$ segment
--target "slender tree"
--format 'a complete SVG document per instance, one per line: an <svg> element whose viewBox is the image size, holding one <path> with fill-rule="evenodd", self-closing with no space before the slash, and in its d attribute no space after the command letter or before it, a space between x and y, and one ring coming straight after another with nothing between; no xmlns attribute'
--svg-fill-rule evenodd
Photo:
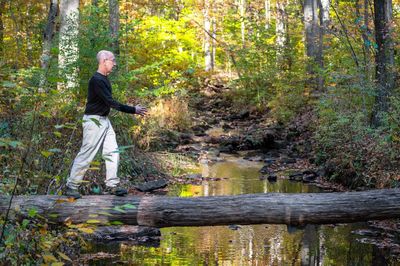
<svg viewBox="0 0 400 266"><path fill-rule="evenodd" d="M210 7L210 0L205 0L204 3L204 11L203 9L204 17L204 43L205 63L205 71L211 71L213 66L212 65L212 50L211 35L210 37L211 32L211 28Z"/></svg>
<svg viewBox="0 0 400 266"><path fill-rule="evenodd" d="M265 20L266 20L265 24L265 28L268 29L269 29L271 22L271 0L265 0L264 4L265 8Z"/></svg>
<svg viewBox="0 0 400 266"><path fill-rule="evenodd" d="M317 74L315 70L315 66L322 67L323 64L322 59L322 37L321 28L319 23L322 19L321 13L318 13L318 7L321 6L319 0L304 0L304 19L306 50L306 54L309 59L309 63L307 67L309 73L311 77L310 82L314 89L321 89L322 82L321 81L322 79ZM319 10L321 11L321 7Z"/></svg>
<svg viewBox="0 0 400 266"><path fill-rule="evenodd" d="M51 56L51 53L50 53L55 31L56 19L58 15L58 0L50 0L48 16L47 19L47 23L43 33L43 47L42 54L40 59L41 67L42 69L46 69L48 68Z"/></svg>
<svg viewBox="0 0 400 266"><path fill-rule="evenodd" d="M246 7L246 0L239 0L239 9L240 13L241 27L241 31L242 45L244 48L245 44L245 30L246 32L245 25Z"/></svg>
<svg viewBox="0 0 400 266"><path fill-rule="evenodd" d="M63 83L59 83L59 89L67 88L70 89L78 87L78 72L77 63L79 56L78 40L79 26L79 0L60 0L60 18L61 16L59 43L59 55L58 59L60 72L60 76L67 82Z"/></svg>
<svg viewBox="0 0 400 266"><path fill-rule="evenodd" d="M0 0L0 56L3 56L4 54L4 48L5 50L4 43L4 28L3 15L5 12L5 6L6 0Z"/></svg>
<svg viewBox="0 0 400 266"><path fill-rule="evenodd" d="M113 52L117 55L119 55L119 30L120 26L119 17L120 19L119 10L119 4L118 0L109 0L109 25L112 42L111 44Z"/></svg>
<svg viewBox="0 0 400 266"><path fill-rule="evenodd" d="M375 15L374 19L375 29L375 37L377 45L378 46L375 58L376 64L376 96L372 119L372 123L374 126L378 126L382 125L384 113L388 111L389 107L389 97L394 86L394 58L393 43L391 35L392 19L392 0L374 0L374 11Z"/></svg>
<svg viewBox="0 0 400 266"><path fill-rule="evenodd" d="M277 57L277 62L278 66L282 67L284 61L285 53L286 48L288 40L288 34L287 30L288 26L288 18L286 10L287 2L287 0L277 0L276 3L276 35Z"/></svg>

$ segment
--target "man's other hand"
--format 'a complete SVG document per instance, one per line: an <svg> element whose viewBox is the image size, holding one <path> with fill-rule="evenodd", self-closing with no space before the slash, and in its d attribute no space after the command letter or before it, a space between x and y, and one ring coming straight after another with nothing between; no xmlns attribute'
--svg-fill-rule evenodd
<svg viewBox="0 0 400 266"><path fill-rule="evenodd" d="M139 106L141 105L136 105L135 108L136 112L135 110L135 114L137 114L143 116L147 113L147 108L145 107Z"/></svg>

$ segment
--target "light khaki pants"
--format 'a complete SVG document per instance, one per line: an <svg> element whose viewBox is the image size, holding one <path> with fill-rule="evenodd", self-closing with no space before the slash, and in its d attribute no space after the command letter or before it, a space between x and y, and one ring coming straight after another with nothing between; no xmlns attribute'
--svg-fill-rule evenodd
<svg viewBox="0 0 400 266"><path fill-rule="evenodd" d="M116 140L116 135L108 117L105 117L97 115L84 115L83 120L83 141L79 152L74 161L70 175L67 181L67 187L74 189L77 189L81 183L85 173L88 169L91 163L101 146L102 146L102 154L106 164L106 178L105 182L107 187L115 187L120 181L117 175L119 160L118 146Z"/></svg>

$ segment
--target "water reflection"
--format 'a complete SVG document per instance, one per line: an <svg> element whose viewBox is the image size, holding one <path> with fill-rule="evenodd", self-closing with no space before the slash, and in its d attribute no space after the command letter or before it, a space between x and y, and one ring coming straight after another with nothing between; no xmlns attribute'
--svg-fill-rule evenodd
<svg viewBox="0 0 400 266"><path fill-rule="evenodd" d="M150 247L121 245L119 251L121 256L119 259L131 265L388 265L387 255L375 249L371 245L358 243L351 231L363 226L364 224L328 226L309 225L304 228L289 227L285 225L214 226L210 227L179 227L162 229L162 238L159 247ZM203 165L201 171L206 177L215 178L227 178L220 181L205 181L201 186L187 185L171 187L170 196L192 197L222 195L232 195L250 193L257 193L280 192L284 193L311 192L319 192L318 188L310 185L282 180L272 183L265 180L260 180L258 171L263 164L245 161L228 156L226 162L217 163L213 165ZM396 265L394 261L391 265Z"/></svg>

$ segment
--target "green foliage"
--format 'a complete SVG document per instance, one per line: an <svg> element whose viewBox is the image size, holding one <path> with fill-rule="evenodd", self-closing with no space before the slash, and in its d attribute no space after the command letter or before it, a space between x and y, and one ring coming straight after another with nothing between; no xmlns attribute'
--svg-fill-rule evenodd
<svg viewBox="0 0 400 266"><path fill-rule="evenodd" d="M320 101L318 107L319 120L316 125L316 132L315 136L317 152L317 163L326 165L327 173L332 181L338 182L350 187L365 186L387 186L391 183L390 179L396 177L395 170L398 166L397 159L399 144L398 136L399 132L398 123L399 111L396 103L398 99L392 98L393 110L386 116L385 125L378 129L370 127L370 116L372 108L373 96L372 85L355 77L350 81L349 76L336 76L335 86L330 88L328 93ZM389 176L377 178L382 171L386 171Z"/></svg>
<svg viewBox="0 0 400 266"><path fill-rule="evenodd" d="M72 261L70 256L75 254L80 244L82 244L72 231L59 231L51 230L46 223L42 223L33 217L36 215L31 215L31 219L25 219L20 222L13 223L6 226L4 241L4 245L0 245L0 261L6 265L28 265L45 263L55 265L58 263L61 265ZM0 226L4 221L0 220Z"/></svg>

